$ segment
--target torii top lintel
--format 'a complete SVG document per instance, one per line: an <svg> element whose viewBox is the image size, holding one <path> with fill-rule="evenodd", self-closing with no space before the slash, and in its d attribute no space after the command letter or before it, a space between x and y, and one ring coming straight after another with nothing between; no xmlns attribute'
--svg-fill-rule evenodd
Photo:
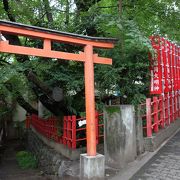
<svg viewBox="0 0 180 180"><path fill-rule="evenodd" d="M10 34L24 36L43 40L43 45L44 43L43 49L26 47L8 44L10 43L7 41L0 41L1 45L0 46L0 52L12 53L19 54L36 56L53 58L69 60L81 61L83 62L85 58L85 56L84 52L82 52L78 54L63 52L52 50L51 46L51 42L62 42L71 44L75 44L81 46L91 45L92 47L101 48L113 48L116 40L117 39L111 38L93 37L64 32L34 26L26 25L19 23L12 22L0 20L0 33L5 34ZM104 58L100 57L99 58L97 54L94 54L94 63L107 64L112 64L112 60L108 58Z"/></svg>

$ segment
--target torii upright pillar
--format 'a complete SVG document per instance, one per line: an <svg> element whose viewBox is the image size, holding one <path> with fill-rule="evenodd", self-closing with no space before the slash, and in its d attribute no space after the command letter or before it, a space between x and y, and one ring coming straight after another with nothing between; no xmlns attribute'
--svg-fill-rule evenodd
<svg viewBox="0 0 180 180"><path fill-rule="evenodd" d="M114 47L114 44L116 40L111 38L93 37L86 36L69 33L52 30L39 27L31 26L18 23L11 22L5 21L0 20L0 52L27 55L35 56L52 58L77 61L84 62L85 80L86 117L87 123L87 154L82 154L80 158L81 164L80 166L81 176L82 179L101 178L104 176L104 156L96 153L96 140L95 107L94 84L94 63L103 64L112 64L112 59L108 58L100 57L96 54L93 53L93 48L106 48L110 49ZM10 42L6 40L3 35L12 35L29 37L35 39L40 39L43 43L43 49L39 48L20 46L8 43ZM84 52L77 54L57 51L53 50L52 46L52 42L66 43L71 44L75 44L84 47Z"/></svg>
<svg viewBox="0 0 180 180"><path fill-rule="evenodd" d="M95 106L94 85L94 72L93 51L93 46L91 45L86 45L84 49L85 55L85 61L84 65L85 75L85 89L86 109L86 126L87 146L87 154L81 154L80 159L80 178L83 179L103 178L104 177L105 167L105 160L103 155L97 154L96 153L96 135L95 114Z"/></svg>
<svg viewBox="0 0 180 180"><path fill-rule="evenodd" d="M90 156L95 156L96 154L96 134L95 119L95 106L94 87L94 70L93 53L93 49L92 45L86 45L84 49L86 59L84 64L85 76L85 90L86 108L86 127L87 145L87 155Z"/></svg>

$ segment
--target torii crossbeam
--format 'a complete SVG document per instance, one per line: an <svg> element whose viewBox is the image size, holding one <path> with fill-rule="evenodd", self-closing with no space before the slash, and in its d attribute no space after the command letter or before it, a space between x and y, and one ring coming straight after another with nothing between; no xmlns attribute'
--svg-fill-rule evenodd
<svg viewBox="0 0 180 180"><path fill-rule="evenodd" d="M10 35L23 36L43 40L43 49L38 48L21 46L9 44L9 42L0 38L0 52L18 54L34 56L42 57L55 58L59 59L79 61L84 62L85 78L85 96L86 106L87 134L87 156L96 156L96 138L95 115L95 109L94 86L94 63L105 64L112 65L112 59L108 58L100 57L96 54L93 53L93 48L105 48L109 49L113 48L115 43L116 39L110 38L92 37L70 33L62 32L59 31L32 26L6 21L0 20L0 34L7 35L12 34ZM78 45L84 47L84 52L77 54L73 53L63 52L52 50L52 42L66 43Z"/></svg>

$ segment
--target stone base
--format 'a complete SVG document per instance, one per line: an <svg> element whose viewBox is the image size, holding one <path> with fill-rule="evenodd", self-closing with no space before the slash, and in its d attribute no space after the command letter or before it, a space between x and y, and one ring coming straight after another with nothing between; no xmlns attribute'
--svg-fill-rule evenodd
<svg viewBox="0 0 180 180"><path fill-rule="evenodd" d="M145 150L151 152L155 151L164 141L170 137L179 129L180 129L180 119L178 119L173 123L169 125L169 126L164 129L161 129L155 136L149 137L144 138L144 142Z"/></svg>
<svg viewBox="0 0 180 180"><path fill-rule="evenodd" d="M80 176L81 180L92 179L90 180L104 179L105 167L105 159L103 155L99 154L98 154L95 156L87 156L87 154L81 154L80 157Z"/></svg>

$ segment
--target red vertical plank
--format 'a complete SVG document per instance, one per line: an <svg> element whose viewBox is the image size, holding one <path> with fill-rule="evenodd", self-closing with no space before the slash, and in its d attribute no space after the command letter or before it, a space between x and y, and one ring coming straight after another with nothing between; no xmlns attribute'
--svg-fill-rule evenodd
<svg viewBox="0 0 180 180"><path fill-rule="evenodd" d="M167 55L167 59L168 65L167 71L168 85L168 91L171 92L172 92L172 65L171 52L172 54L170 42L168 40L166 41L167 47L167 51L166 49L167 53L166 51Z"/></svg>
<svg viewBox="0 0 180 180"><path fill-rule="evenodd" d="M68 116L67 119L68 120L67 123L67 144L69 148L72 148L72 120L71 116Z"/></svg>
<svg viewBox="0 0 180 180"><path fill-rule="evenodd" d="M174 118L176 121L177 115L177 94L175 90L174 95Z"/></svg>
<svg viewBox="0 0 180 180"><path fill-rule="evenodd" d="M57 129L58 125L57 123L58 121L57 117L55 120L54 118L55 122L54 121L55 129L55 141L58 142L58 127Z"/></svg>
<svg viewBox="0 0 180 180"><path fill-rule="evenodd" d="M75 149L76 149L76 116L72 116L72 148Z"/></svg>
<svg viewBox="0 0 180 180"><path fill-rule="evenodd" d="M67 143L67 116L64 116L63 129L63 144L66 145Z"/></svg>
<svg viewBox="0 0 180 180"><path fill-rule="evenodd" d="M163 73L164 80L165 84L164 82L165 87L164 88L164 92L167 93L168 91L168 87L167 72L167 68L168 64L167 60L166 45L166 40L163 38L161 39L162 43L162 55L164 67L164 75Z"/></svg>
<svg viewBox="0 0 180 180"><path fill-rule="evenodd" d="M179 70L178 77L179 77L178 82L178 90L180 90L180 46L178 46L178 72Z"/></svg>
<svg viewBox="0 0 180 180"><path fill-rule="evenodd" d="M151 109L151 98L147 98L149 99L146 99L146 121L147 125L146 123L147 129L147 137L151 137L152 135L152 124Z"/></svg>
<svg viewBox="0 0 180 180"><path fill-rule="evenodd" d="M172 90L175 91L175 52L174 49L175 51L174 47L175 48L173 43L171 43L172 55L171 53L172 59Z"/></svg>
<svg viewBox="0 0 180 180"><path fill-rule="evenodd" d="M180 90L180 46L178 46L178 78L179 76L178 83L178 90Z"/></svg>
<svg viewBox="0 0 180 180"><path fill-rule="evenodd" d="M160 116L161 122L161 126L163 129L165 124L163 123L165 123L164 120L164 108L163 104L164 104L163 100L163 96L160 96L159 98L159 102Z"/></svg>
<svg viewBox="0 0 180 180"><path fill-rule="evenodd" d="M169 104L168 103L169 99L169 95L167 94L165 94L165 119L166 125L169 125Z"/></svg>
<svg viewBox="0 0 180 180"><path fill-rule="evenodd" d="M31 118L28 114L26 117L26 121L25 124L26 122L25 126L26 124L26 129L29 129L30 128L30 124Z"/></svg>
<svg viewBox="0 0 180 180"><path fill-rule="evenodd" d="M180 95L179 92L177 96L178 101L177 105L178 103L178 117L180 117Z"/></svg>
<svg viewBox="0 0 180 180"><path fill-rule="evenodd" d="M169 104L170 108L169 106L170 112L170 123L172 123L174 119L173 116L174 118L173 113L173 104L172 100L173 102L173 97L171 96L173 96L171 92L169 95Z"/></svg>
<svg viewBox="0 0 180 180"><path fill-rule="evenodd" d="M52 123L53 127L52 135L55 142L56 137L55 136L56 131L55 133L55 122L54 117L50 118L52 119Z"/></svg>
<svg viewBox="0 0 180 180"><path fill-rule="evenodd" d="M178 50L176 44L174 49L175 53L175 56L174 54L175 62L175 90L178 90L178 85L179 87L178 82L178 78L179 74L178 76L179 72L179 67L178 54Z"/></svg>
<svg viewBox="0 0 180 180"><path fill-rule="evenodd" d="M158 124L159 126L158 113L158 98L157 97L153 97L153 104L154 108L153 106L154 116L154 124L155 124L154 128L154 132L156 132L157 133L159 129Z"/></svg>

